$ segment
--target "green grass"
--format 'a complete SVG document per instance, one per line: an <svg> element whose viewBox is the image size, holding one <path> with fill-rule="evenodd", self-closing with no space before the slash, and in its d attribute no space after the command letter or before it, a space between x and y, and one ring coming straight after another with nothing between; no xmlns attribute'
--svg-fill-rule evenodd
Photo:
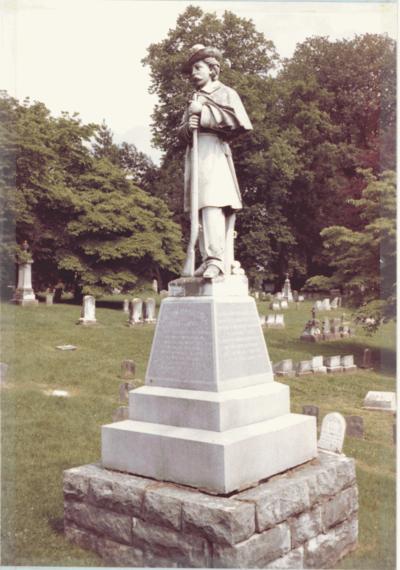
<svg viewBox="0 0 400 570"><path fill-rule="evenodd" d="M73 546L66 541L62 533L63 500L62 495L62 471L67 468L97 461L100 456L100 425L111 422L113 411L119 406L118 395L120 367L122 359L133 359L136 363L136 385L141 384L144 377L154 330L153 324L129 328L119 300L98 301L96 314L99 324L92 327L76 326L81 307L71 304L31 307L18 307L2 304L2 361L9 364L7 381L1 390L2 432L2 565L99 566L103 564L96 555ZM356 458L360 500L360 533L359 548L339 563L338 568L351 568L380 570L395 568L395 449L392 436L393 415L387 413L362 410L362 402L367 390L395 390L395 325L385 324L374 337L368 337L359 329L356 336L345 340L315 344L298 340L305 322L310 317L311 303L305 303L296 310L293 306L285 312L286 329L266 330L265 334L271 358L275 362L284 358L291 358L295 361L309 358L313 355L353 354L359 362L365 347L373 350L374 371L358 371L352 374L318 375L280 379L291 387L292 411L300 412L306 403L320 406L320 418L331 411L364 416L365 439L346 438L344 453ZM46 392L54 389L66 389L72 394L70 398L49 397ZM75 344L77 351L63 352L55 349L58 344ZM259 303L260 314L267 313L266 303ZM334 311L327 315L339 317L342 311Z"/></svg>

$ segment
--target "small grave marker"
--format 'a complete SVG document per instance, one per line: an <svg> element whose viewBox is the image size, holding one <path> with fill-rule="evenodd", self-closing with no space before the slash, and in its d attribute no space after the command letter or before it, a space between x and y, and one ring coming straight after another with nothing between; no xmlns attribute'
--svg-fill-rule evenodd
<svg viewBox="0 0 400 570"><path fill-rule="evenodd" d="M288 301L286 300L282 300L281 303L281 309L288 309Z"/></svg>
<svg viewBox="0 0 400 570"><path fill-rule="evenodd" d="M112 422L116 422L125 420L129 419L129 407L127 406L119 406L115 411L112 418Z"/></svg>
<svg viewBox="0 0 400 570"><path fill-rule="evenodd" d="M128 299L124 299L123 302L123 312L127 314L129 314L129 301Z"/></svg>
<svg viewBox="0 0 400 570"><path fill-rule="evenodd" d="M313 372L316 373L326 373L327 371L326 366L324 366L323 361L323 356L313 356L311 360L311 367Z"/></svg>
<svg viewBox="0 0 400 570"><path fill-rule="evenodd" d="M342 372L341 359L340 355L336 355L336 356L325 357L324 360L324 364L327 368L327 372L332 373L338 372Z"/></svg>
<svg viewBox="0 0 400 570"><path fill-rule="evenodd" d="M134 385L132 383L128 382L124 382L120 384L119 389L119 398L120 402L127 402L129 397L129 391L134 389Z"/></svg>
<svg viewBox="0 0 400 570"><path fill-rule="evenodd" d="M313 370L312 371L311 361L309 360L303 360L305 361L300 361L297 366L297 368L296 375L300 376L312 374Z"/></svg>
<svg viewBox="0 0 400 570"><path fill-rule="evenodd" d="M71 395L65 390L61 390L55 389L57 390L53 390L51 393L52 396L61 397L68 397Z"/></svg>
<svg viewBox="0 0 400 570"><path fill-rule="evenodd" d="M334 412L328 414L323 418L321 428L320 436L318 442L318 447L319 449L333 453L341 453L342 451L346 429L346 422L343 416L340 413Z"/></svg>
<svg viewBox="0 0 400 570"><path fill-rule="evenodd" d="M364 422L362 416L346 416L346 434L351 437L359 438L363 438L364 434Z"/></svg>
<svg viewBox="0 0 400 570"><path fill-rule="evenodd" d="M352 355L343 355L345 356L341 356L341 366L343 367L343 371L346 372L353 371L357 369L357 367L354 363L354 356Z"/></svg>
<svg viewBox="0 0 400 570"><path fill-rule="evenodd" d="M293 363L292 359L285 359L275 364L273 368L276 375L279 376L283 376L292 375L294 374Z"/></svg>
<svg viewBox="0 0 400 570"><path fill-rule="evenodd" d="M316 417L318 421L319 413L319 407L314 405L304 405L303 408L303 414L308 415L310 415Z"/></svg>
<svg viewBox="0 0 400 570"><path fill-rule="evenodd" d="M365 397L363 407L370 410L383 411L396 412L396 396L395 392L373 391L369 391Z"/></svg>
<svg viewBox="0 0 400 570"><path fill-rule="evenodd" d="M126 359L128 360L123 360L121 364L121 378L126 379L134 378L135 374L135 364L134 360L130 360Z"/></svg>
<svg viewBox="0 0 400 570"><path fill-rule="evenodd" d="M77 349L77 347L73 345L69 344L65 344L67 345L60 345L56 347L58 349L64 351L72 351Z"/></svg>

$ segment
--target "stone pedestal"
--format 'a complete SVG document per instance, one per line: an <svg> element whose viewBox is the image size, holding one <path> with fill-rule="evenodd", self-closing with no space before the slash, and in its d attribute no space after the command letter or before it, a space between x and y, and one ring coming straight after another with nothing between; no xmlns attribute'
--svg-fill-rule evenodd
<svg viewBox="0 0 400 570"><path fill-rule="evenodd" d="M341 455L326 454L321 452L316 459L285 474L273 477L246 491L234 493L228 497L215 497L200 491L170 483L161 483L152 479L119 473L105 469L98 465L88 465L68 470L64 472L65 530L67 538L81 547L95 551L111 566L153 567L250 568L331 568L346 554L356 547L358 532L357 516L358 502L354 460Z"/></svg>
<svg viewBox="0 0 400 570"><path fill-rule="evenodd" d="M86 325L94 325L98 323L95 316L95 297L91 295L85 295L83 298L83 302L81 312L81 316L77 324Z"/></svg>
<svg viewBox="0 0 400 570"><path fill-rule="evenodd" d="M130 393L129 420L102 426L102 463L104 467L160 480L188 485L214 493L225 494L248 487L265 478L303 463L317 455L315 418L290 413L289 388L274 382L272 369L255 302L248 294L247 277L240 275L211 281L195 278L178 279L170 284L168 298L162 301L146 376L145 386Z"/></svg>
<svg viewBox="0 0 400 570"><path fill-rule="evenodd" d="M32 267L33 261L27 261L29 262L19 263L18 266L18 284L12 302L23 306L28 305L37 305L38 301L35 296L32 286Z"/></svg>

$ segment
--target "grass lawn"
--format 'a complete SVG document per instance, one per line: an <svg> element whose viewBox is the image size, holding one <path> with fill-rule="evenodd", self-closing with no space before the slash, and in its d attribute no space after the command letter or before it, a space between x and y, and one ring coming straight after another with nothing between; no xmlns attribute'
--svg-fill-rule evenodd
<svg viewBox="0 0 400 570"><path fill-rule="evenodd" d="M9 365L6 382L1 388L2 454L2 565L103 566L102 562L96 555L73 546L64 539L62 531L63 504L62 491L62 470L96 461L100 458L100 426L111 421L114 410L119 406L118 395L120 367L122 359L133 359L136 363L136 386L143 382L155 325L147 325L130 328L126 326L127 316L122 312L121 303L106 300L97 304L96 316L99 324L92 327L76 326L81 307L65 303L51 306L15 307L7 303L2 304L2 361ZM320 419L330 411L364 416L365 439L346 438L344 453L356 459L360 501L360 533L358 550L341 561L337 567L379 570L395 568L395 448L392 434L393 414L363 410L362 401L368 390L395 391L395 324L383 325L376 335L368 337L359 329L356 336L345 340L315 344L298 340L305 323L310 317L311 303L306 302L297 309L292 306L285 312L286 329L265 330L271 360L275 362L287 357L297 361L316 355L354 354L358 363L365 347L372 348L374 370L343 374L304 376L278 380L290 384L292 412L300 412L306 403L320 406ZM46 393L55 389L69 390L71 398L51 397ZM61 344L75 344L77 351L63 352L54 348ZM267 303L259 303L260 314L267 314ZM340 316L341 311L331 311L328 316Z"/></svg>

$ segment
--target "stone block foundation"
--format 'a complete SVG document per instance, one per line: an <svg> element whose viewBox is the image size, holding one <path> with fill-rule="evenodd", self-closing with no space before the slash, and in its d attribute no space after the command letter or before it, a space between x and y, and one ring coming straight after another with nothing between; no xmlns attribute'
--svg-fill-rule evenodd
<svg viewBox="0 0 400 570"><path fill-rule="evenodd" d="M65 504L64 523L66 538L83 548L96 551L109 565L147 567L258 568L329 568L357 546L358 530L358 495L354 459L321 452L315 460L270 478L245 491L215 496L187 487L105 469L99 465L88 465L70 469L64 472L64 490Z"/></svg>

